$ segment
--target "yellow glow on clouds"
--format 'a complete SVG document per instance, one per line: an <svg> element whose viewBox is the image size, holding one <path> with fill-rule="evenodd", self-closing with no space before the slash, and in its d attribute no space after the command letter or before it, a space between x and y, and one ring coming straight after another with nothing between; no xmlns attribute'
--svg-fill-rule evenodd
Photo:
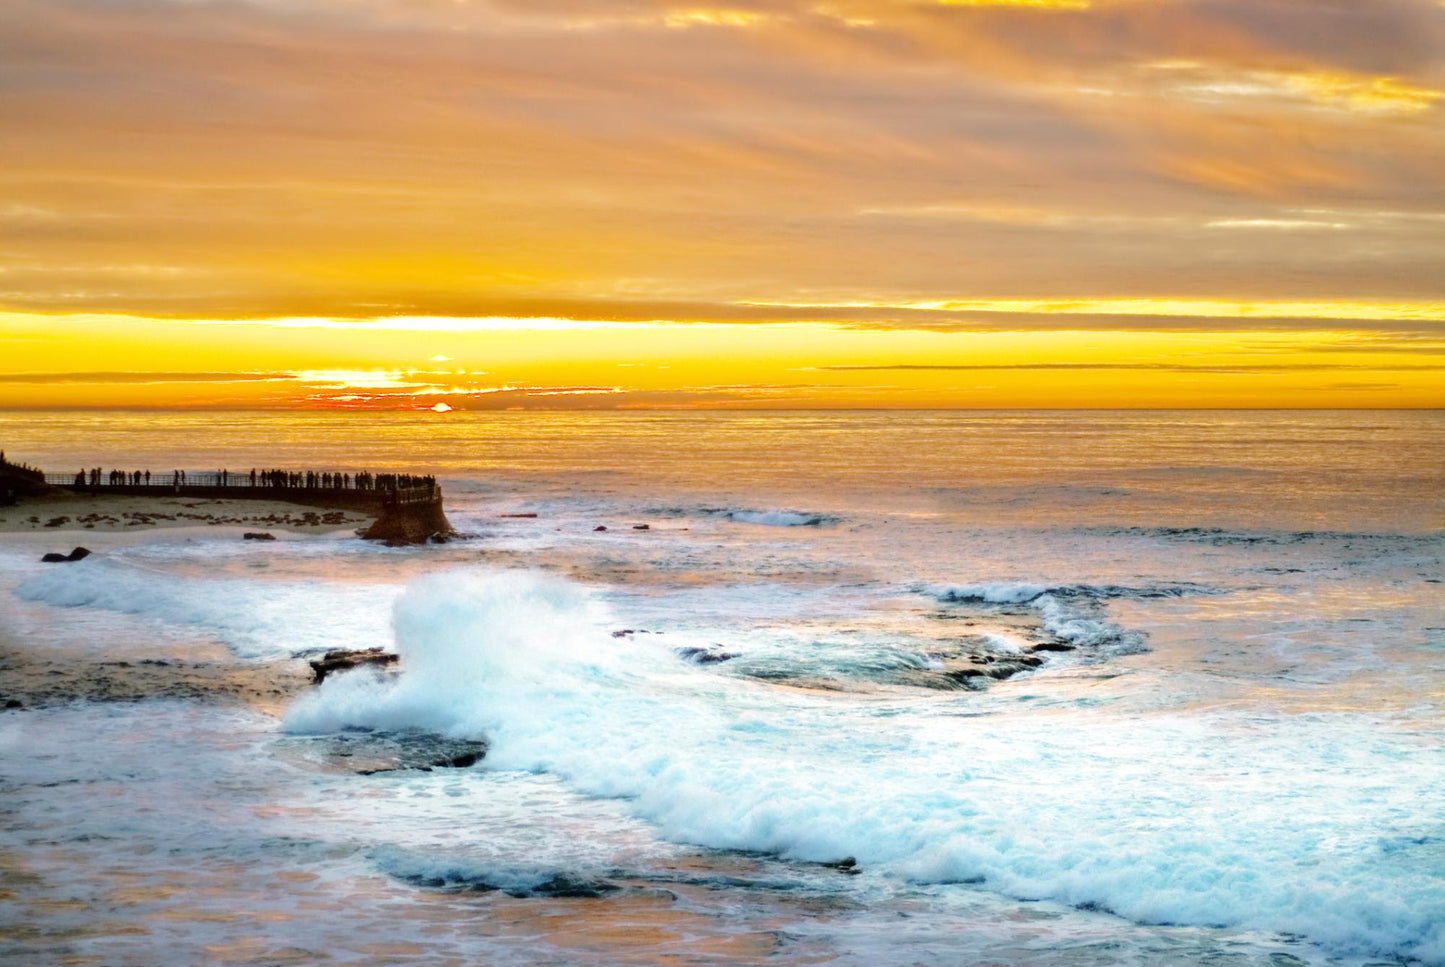
<svg viewBox="0 0 1445 967"><path fill-rule="evenodd" d="M1076 10L1090 9L1093 0L938 0L939 5L957 7L1007 7L1045 9Z"/></svg>
<svg viewBox="0 0 1445 967"><path fill-rule="evenodd" d="M632 324L623 327L525 330L522 324L466 329L461 319L441 331L428 322L422 347L414 330L343 319L347 329L278 327L263 322L205 325L158 319L0 315L0 339L7 351L7 373L0 374L0 407L91 406L374 407L422 410L609 407L764 407L1393 406L1445 406L1445 330L1434 338L1331 329L1334 306L1296 303L1291 311L1312 311L1324 318L1307 331L1067 329L959 331L851 327L820 323ZM1011 301L991 303L1018 312L1077 312L1183 311L1232 321L1259 305L1135 300Z"/></svg>
<svg viewBox="0 0 1445 967"><path fill-rule="evenodd" d="M1286 71L1241 68L1235 65L1184 60L1167 60L1147 64L1148 69L1176 79L1175 91L1192 100L1218 101L1254 98L1282 98L1302 100L1316 106L1363 114L1384 115L1416 114L1430 109L1445 96L1445 92L1404 82L1393 76L1355 73L1337 70Z"/></svg>
<svg viewBox="0 0 1445 967"><path fill-rule="evenodd" d="M802 310L809 308L850 308L901 309L958 313L993 313L1219 319L1256 319L1412 321L1445 321L1445 303L1312 302L1306 301L1261 301L1149 298L1116 298L1112 299L1047 300L1002 299L988 300L937 300L910 302L847 301L829 302L770 302L745 304Z"/></svg>
<svg viewBox="0 0 1445 967"><path fill-rule="evenodd" d="M717 26L743 28L754 26L767 19L767 15L756 11L720 8L706 8L667 12L663 20L667 27L681 29L697 26Z"/></svg>

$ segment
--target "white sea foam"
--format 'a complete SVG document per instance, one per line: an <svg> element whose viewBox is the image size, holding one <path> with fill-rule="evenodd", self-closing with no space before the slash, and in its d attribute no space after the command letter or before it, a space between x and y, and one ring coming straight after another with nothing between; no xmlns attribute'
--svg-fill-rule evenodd
<svg viewBox="0 0 1445 967"><path fill-rule="evenodd" d="M975 601L992 604L1018 604L1029 603L1054 589L1052 585L1024 582L985 582L930 589L931 593L941 601L948 603Z"/></svg>
<svg viewBox="0 0 1445 967"><path fill-rule="evenodd" d="M20 582L15 592L21 599L63 608L93 608L141 617L200 632L220 640L243 658L270 658L329 648L386 646L390 643L380 633L396 589L365 586L329 586L319 581L265 582L235 578L215 578L143 567L123 558L94 556L83 561L40 571Z"/></svg>
<svg viewBox="0 0 1445 967"><path fill-rule="evenodd" d="M780 527L820 526L832 520L826 515L788 510L734 510L727 513L728 518L736 522L767 526Z"/></svg>
<svg viewBox="0 0 1445 967"><path fill-rule="evenodd" d="M1078 647L1098 648L1107 646L1112 653L1121 654L1139 650L1143 642L1143 637L1090 613L1099 598L1124 596L1128 589L1110 587L1062 586L1025 582L988 582L929 589L929 593L944 604L979 602L989 604L1026 606L1038 614L1043 630L1054 638Z"/></svg>
<svg viewBox="0 0 1445 967"><path fill-rule="evenodd" d="M1439 747L1361 715L1126 715L1087 707L1043 717L1026 714L957 719L930 703L885 709L780 690L681 662L664 647L608 636L606 615L587 591L556 579L516 574L458 573L420 580L398 601L394 624L404 672L393 682L360 671L334 677L292 706L285 728L302 733L343 727L418 728L491 739L486 768L554 773L587 794L622 797L669 839L819 861L853 855L869 870L924 882L977 881L1006 894L1101 907L1140 922L1231 926L1304 935L1334 951L1445 961L1445 889L1439 816L1445 813Z"/></svg>

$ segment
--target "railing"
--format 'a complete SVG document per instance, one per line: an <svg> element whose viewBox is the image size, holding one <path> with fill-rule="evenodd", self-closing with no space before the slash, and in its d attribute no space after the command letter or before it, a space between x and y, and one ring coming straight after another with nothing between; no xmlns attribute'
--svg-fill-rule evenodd
<svg viewBox="0 0 1445 967"><path fill-rule="evenodd" d="M53 486L89 490L122 489L149 489L159 494L200 488L277 493L300 491L309 495L334 492L378 494L397 498L402 504L431 500L439 489L432 478L419 475L394 474L275 471L244 473L225 471L172 471L164 473L102 470L77 473L43 473L44 482Z"/></svg>
<svg viewBox="0 0 1445 967"><path fill-rule="evenodd" d="M390 506L406 506L430 502L436 500L440 493L440 488L435 485L430 485L401 488L385 492L384 503Z"/></svg>

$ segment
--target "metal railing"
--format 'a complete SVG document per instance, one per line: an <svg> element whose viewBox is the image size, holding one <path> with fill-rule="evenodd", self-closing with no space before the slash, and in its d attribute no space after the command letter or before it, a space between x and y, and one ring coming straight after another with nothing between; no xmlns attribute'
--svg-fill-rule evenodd
<svg viewBox="0 0 1445 967"><path fill-rule="evenodd" d="M208 489L231 489L248 492L265 491L278 494L290 491L298 491L310 494L336 492L396 495L405 502L430 500L439 488L433 478L420 475L363 472L359 474L306 471L235 472L227 471L171 471L159 473L142 471L101 470L76 473L43 473L44 482L53 486L90 490L104 490L109 488L148 489L159 493L201 488Z"/></svg>

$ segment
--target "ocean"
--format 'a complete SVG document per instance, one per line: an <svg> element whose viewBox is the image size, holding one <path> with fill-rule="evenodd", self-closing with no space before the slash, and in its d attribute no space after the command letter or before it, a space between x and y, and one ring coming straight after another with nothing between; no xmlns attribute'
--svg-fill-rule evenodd
<svg viewBox="0 0 1445 967"><path fill-rule="evenodd" d="M44 469L371 469L436 474L461 541L393 549L342 532L255 543L222 526L0 536L0 662L64 680L68 665L110 670L131 689L56 688L0 716L0 958L17 963L397 963L1296 964L1445 964L1445 412L1294 411L373 413L367 412L0 412L0 447ZM465 767L353 769L390 736L487 741L486 757ZM326 649L374 647L400 653L399 672L357 669L300 691L279 680ZM97 552L79 564L41 565L38 554L81 543ZM164 683L181 667L211 683L188 691Z"/></svg>

